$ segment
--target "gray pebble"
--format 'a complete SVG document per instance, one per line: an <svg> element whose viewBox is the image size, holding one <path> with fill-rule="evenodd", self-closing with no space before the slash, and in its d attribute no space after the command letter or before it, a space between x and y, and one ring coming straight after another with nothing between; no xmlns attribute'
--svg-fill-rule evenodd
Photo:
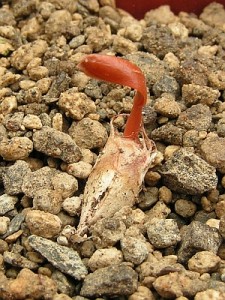
<svg viewBox="0 0 225 300"><path fill-rule="evenodd" d="M61 246L54 242L44 238L33 235L31 235L28 239L30 245L33 248L48 260L54 266L62 272L68 274L74 278L79 280L86 276L88 272L79 255L76 251L71 248L65 247L66 246Z"/></svg>
<svg viewBox="0 0 225 300"><path fill-rule="evenodd" d="M125 265L114 265L116 266L111 266L99 269L87 275L84 281L80 294L85 297L93 297L104 296L111 295L109 296L118 295L129 295L135 292L137 288L138 278L137 273L131 268Z"/></svg>
<svg viewBox="0 0 225 300"><path fill-rule="evenodd" d="M142 209L146 209L150 207L158 201L158 192L159 194L158 188L154 187L148 187L141 191L141 192L139 196L139 201L138 206Z"/></svg>
<svg viewBox="0 0 225 300"><path fill-rule="evenodd" d="M179 85L174 77L173 77L166 75L162 77L161 76L160 80L155 83L153 87L153 91L156 97L160 97L162 93L170 93L176 96L180 95L179 94L180 89Z"/></svg>
<svg viewBox="0 0 225 300"><path fill-rule="evenodd" d="M68 163L78 162L81 157L81 153L79 148L76 144L71 138L68 134L64 133L52 128L45 126L40 130L36 131L33 135L34 148L38 151L39 151L47 155L52 157L59 158Z"/></svg>
<svg viewBox="0 0 225 300"><path fill-rule="evenodd" d="M25 218L25 215L22 213L17 214L13 219L12 219L10 223L7 231L4 235L3 238L5 238L10 235L18 231Z"/></svg>
<svg viewBox="0 0 225 300"><path fill-rule="evenodd" d="M156 25L152 25L145 28L143 32L142 42L144 47L147 51L147 52L152 53L156 55L160 58L162 58L169 52L175 53L178 49L178 45L177 41L173 35L171 30L167 27L163 25L158 24Z"/></svg>
<svg viewBox="0 0 225 300"><path fill-rule="evenodd" d="M22 185L23 179L26 174L30 174L31 171L28 164L25 161L19 160L12 165L5 169L5 171L3 174L3 182L5 190L6 193L10 195L14 195L18 194L22 192Z"/></svg>
<svg viewBox="0 0 225 300"><path fill-rule="evenodd" d="M69 129L69 133L78 146L82 148L92 149L95 148L100 148L104 146L107 140L107 132L104 126L99 122L95 120L93 120L87 117L85 117L80 121L76 123L74 121Z"/></svg>
<svg viewBox="0 0 225 300"><path fill-rule="evenodd" d="M191 107L180 113L180 114L177 120L176 125L186 129L189 130L194 129L200 131L207 131L209 128L211 124L212 119L212 115L210 110L208 106L201 104L195 104L197 105L192 105Z"/></svg>
<svg viewBox="0 0 225 300"><path fill-rule="evenodd" d="M192 257L197 251L210 251L216 254L220 245L222 241L222 238L219 233L217 229L209 226L203 223L197 221L193 221L191 224L186 227L183 235L182 238L178 252L178 260L183 263L188 261L188 259Z"/></svg>
<svg viewBox="0 0 225 300"><path fill-rule="evenodd" d="M181 237L178 226L175 220L171 219L158 219L156 218L151 221L147 223L146 228L147 226L147 233L150 243L155 247L160 249L161 248L165 248L176 245L181 239Z"/></svg>
<svg viewBox="0 0 225 300"><path fill-rule="evenodd" d="M125 260L133 263L137 265L138 265L144 261L147 258L148 254L148 248L146 243L139 238L128 236L130 237L125 237L120 241L121 245L121 249Z"/></svg>
<svg viewBox="0 0 225 300"><path fill-rule="evenodd" d="M103 218L96 222L91 228L92 237L95 244L97 248L104 248L108 247L113 246L123 237L126 229L126 227L123 221L118 218Z"/></svg>
<svg viewBox="0 0 225 300"><path fill-rule="evenodd" d="M14 209L16 202L17 204L18 198L16 196L12 196L5 194L4 194L0 196L0 215L4 215L8 212Z"/></svg>
<svg viewBox="0 0 225 300"><path fill-rule="evenodd" d="M166 143L167 144L178 145L182 145L183 139L183 135L185 131L181 128L175 126L172 124L168 123L166 124L153 130L151 134L151 138L155 141L161 141Z"/></svg>
<svg viewBox="0 0 225 300"><path fill-rule="evenodd" d="M193 195L203 193L212 189L216 188L217 182L216 169L210 165L205 161L195 154L191 152L186 150L185 148L181 148L181 149L175 152L162 166L160 170L164 183L169 188L174 191L185 193Z"/></svg>
<svg viewBox="0 0 225 300"><path fill-rule="evenodd" d="M74 286L73 282L67 278L64 274L56 269L52 274L51 278L56 282L58 290L61 293L68 294L66 295L72 296L74 292L75 287Z"/></svg>

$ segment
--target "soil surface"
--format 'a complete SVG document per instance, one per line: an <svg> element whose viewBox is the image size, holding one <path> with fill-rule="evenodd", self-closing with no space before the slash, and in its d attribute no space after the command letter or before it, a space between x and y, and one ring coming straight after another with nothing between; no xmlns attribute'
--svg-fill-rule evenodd
<svg viewBox="0 0 225 300"><path fill-rule="evenodd" d="M176 16L167 5L148 12L142 20L137 20L125 12L116 8L113 0L14 0L10 1L2 0L0 10L0 298L4 300L30 299L61 300L109 299L128 300L158 300L169 299L186 300L225 299L225 54L225 9L221 4L213 3L207 6L199 16L182 12ZM140 67L146 77L149 100L143 110L143 123L149 138L156 143L160 159L146 173L141 191L134 206L127 205L110 217L101 218L88 229L88 238L79 244L75 238L79 222L85 187L97 158L101 155L110 133L110 120L117 115L130 113L135 91L130 88L92 79L79 70L77 65L86 54L101 53L123 57ZM114 122L120 132L124 130L125 119L119 115ZM114 197L122 199L121 194Z"/></svg>

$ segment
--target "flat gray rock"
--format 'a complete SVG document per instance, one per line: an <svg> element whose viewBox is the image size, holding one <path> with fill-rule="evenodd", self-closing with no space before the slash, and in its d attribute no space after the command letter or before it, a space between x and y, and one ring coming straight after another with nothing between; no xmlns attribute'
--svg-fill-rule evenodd
<svg viewBox="0 0 225 300"><path fill-rule="evenodd" d="M62 272L67 274L79 280L85 277L88 272L79 255L76 251L71 248L66 247L58 244L48 239L33 235L31 235L28 239L30 246L48 260L54 266Z"/></svg>
<svg viewBox="0 0 225 300"><path fill-rule="evenodd" d="M98 269L92 273L88 274L84 281L80 294L85 297L94 297L111 295L129 295L133 293L137 290L138 279L138 275L131 267L124 265L114 265Z"/></svg>
<svg viewBox="0 0 225 300"><path fill-rule="evenodd" d="M217 181L216 168L210 165L204 160L195 154L189 151L184 148L182 148L175 152L162 166L160 170L163 180L164 184L169 188L174 191L182 193L186 193L192 195L202 194L207 191L214 189L217 185Z"/></svg>

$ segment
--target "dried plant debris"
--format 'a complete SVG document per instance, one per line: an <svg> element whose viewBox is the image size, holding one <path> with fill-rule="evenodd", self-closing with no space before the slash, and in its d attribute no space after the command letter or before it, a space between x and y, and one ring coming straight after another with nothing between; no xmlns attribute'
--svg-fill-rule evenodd
<svg viewBox="0 0 225 300"><path fill-rule="evenodd" d="M225 8L219 3L210 3L199 16L182 12L176 15L166 5L147 12L143 20L137 20L127 13L117 8L114 0L22 0L10 1L2 0L0 7L0 251L0 299L6 300L29 299L61 300L108 299L183 299L225 299L225 59ZM89 176L94 183L92 169L101 156L110 135L110 122L113 118L114 131L123 132L126 121L125 115L131 112L135 90L118 84L109 83L88 77L77 67L86 54L118 55L138 66L145 75L147 86L147 103L143 110L143 124L149 139L154 140L158 152L154 166L147 171L143 181L143 189L130 205L130 196L123 196L127 191L115 190L111 187L113 196L107 208L113 207L113 215L94 211L92 205L86 206L87 213L93 220L85 230L88 236L81 242L77 243L76 236ZM118 211L114 204L125 199L129 204Z"/></svg>

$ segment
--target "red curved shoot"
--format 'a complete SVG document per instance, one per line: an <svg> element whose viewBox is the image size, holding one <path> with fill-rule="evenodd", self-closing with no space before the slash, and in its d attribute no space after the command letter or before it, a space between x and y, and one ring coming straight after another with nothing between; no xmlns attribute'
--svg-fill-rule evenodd
<svg viewBox="0 0 225 300"><path fill-rule="evenodd" d="M93 78L110 82L130 87L136 90L136 92L133 103L133 106L125 127L124 133L124 137L130 138L137 141L142 121L142 107L146 104L147 98L147 94L146 83L144 75L139 67L127 60L118 57L106 55L96 54L91 54L86 56L78 65L79 69L83 71L87 75Z"/></svg>

